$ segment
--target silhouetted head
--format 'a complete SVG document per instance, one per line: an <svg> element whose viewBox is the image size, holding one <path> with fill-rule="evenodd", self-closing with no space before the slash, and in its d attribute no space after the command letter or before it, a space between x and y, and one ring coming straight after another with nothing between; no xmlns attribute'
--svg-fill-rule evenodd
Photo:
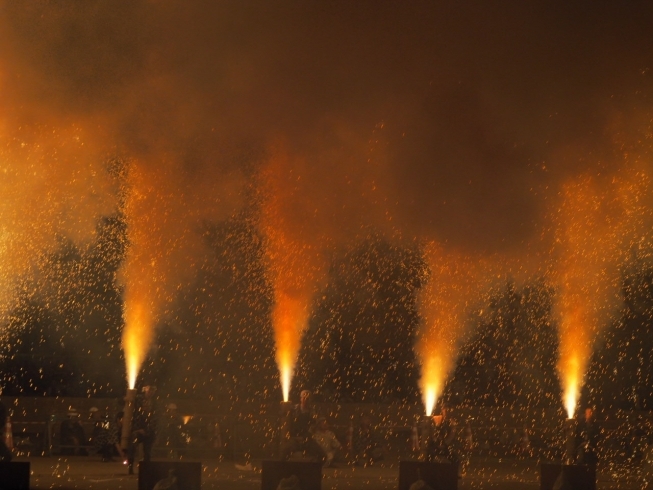
<svg viewBox="0 0 653 490"><path fill-rule="evenodd" d="M156 386L152 385L147 385L143 387L142 391L145 396L149 398L154 396L156 392L157 388Z"/></svg>
<svg viewBox="0 0 653 490"><path fill-rule="evenodd" d="M302 390L300 394L300 403L302 407L304 407L308 405L310 401L311 393L310 391L306 390Z"/></svg>

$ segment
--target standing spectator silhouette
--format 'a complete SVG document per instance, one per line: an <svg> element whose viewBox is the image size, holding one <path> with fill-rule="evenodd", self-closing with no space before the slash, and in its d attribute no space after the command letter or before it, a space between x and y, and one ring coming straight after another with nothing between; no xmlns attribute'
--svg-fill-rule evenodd
<svg viewBox="0 0 653 490"><path fill-rule="evenodd" d="M470 465L472 452L474 448L474 441L473 432L470 421L466 420L462 433L463 437L463 450L461 460L461 475L465 475Z"/></svg>
<svg viewBox="0 0 653 490"><path fill-rule="evenodd" d="M115 443L111 439L111 430L108 416L104 416L95 406L91 410L91 420L93 424L93 430L91 440L96 451L102 458L103 463L113 461L113 451Z"/></svg>
<svg viewBox="0 0 653 490"><path fill-rule="evenodd" d="M370 417L366 415L361 418L359 426L353 436L353 450L356 465L361 465L366 466L383 459L383 447L379 442L371 423Z"/></svg>
<svg viewBox="0 0 653 490"><path fill-rule="evenodd" d="M587 407L585 411L585 417L577 426L576 438L577 456L579 463L596 467L598 460L598 455L597 450L600 433L599 429L595 421L592 408Z"/></svg>
<svg viewBox="0 0 653 490"><path fill-rule="evenodd" d="M121 445L121 440L123 423L124 413L125 412L121 411L116 414L114 423L110 425L110 430L109 441L114 449L112 450L112 454L117 454L126 465L128 461L128 458Z"/></svg>
<svg viewBox="0 0 653 490"><path fill-rule="evenodd" d="M133 466L138 445L142 443L143 449L143 461L150 461L152 448L156 438L157 422L156 417L155 400L156 386L143 386L143 394L136 397L132 422L132 426L131 439L128 450L128 470L130 475L134 473Z"/></svg>
<svg viewBox="0 0 653 490"><path fill-rule="evenodd" d="M648 448L648 433L645 420L641 415L638 415L632 428L631 435L631 450L629 456L630 463L635 467L641 466L645 459Z"/></svg>
<svg viewBox="0 0 653 490"><path fill-rule="evenodd" d="M164 419L164 423L162 428L164 443L168 452L168 457L171 459L181 459L184 455L185 442L184 433L184 427L183 418L178 414L176 404L172 403L167 405Z"/></svg>
<svg viewBox="0 0 653 490"><path fill-rule="evenodd" d="M458 458L453 448L453 444L456 437L456 427L454 422L448 418L446 409L442 407L440 415L435 415L431 417L431 422L429 425L429 432L426 444L426 460L433 462L442 462L447 461L458 464Z"/></svg>
<svg viewBox="0 0 653 490"><path fill-rule="evenodd" d="M323 417L318 420L317 426L313 433L313 439L319 447L323 461L323 466L326 467L332 466L335 458L342 446L334 434L330 429L326 418Z"/></svg>
<svg viewBox="0 0 653 490"><path fill-rule="evenodd" d="M307 390L303 390L300 394L300 404L293 407L287 415L289 419L288 430L289 439L281 446L281 455L282 459L289 459L297 452L302 452L303 456L318 458L320 457L321 451L313 439L312 435L315 424L316 416L311 400L311 393Z"/></svg>
<svg viewBox="0 0 653 490"><path fill-rule="evenodd" d="M13 458L10 450L5 443L5 438L0 436L0 461L4 462L8 462ZM5 405L0 401L0 426L4 432L7 421L7 409Z"/></svg>
<svg viewBox="0 0 653 490"><path fill-rule="evenodd" d="M61 454L70 455L86 455L88 454L85 447L87 440L84 430L79 420L79 414L75 411L70 411L68 414L67 419L63 420L60 427L60 444L62 447Z"/></svg>

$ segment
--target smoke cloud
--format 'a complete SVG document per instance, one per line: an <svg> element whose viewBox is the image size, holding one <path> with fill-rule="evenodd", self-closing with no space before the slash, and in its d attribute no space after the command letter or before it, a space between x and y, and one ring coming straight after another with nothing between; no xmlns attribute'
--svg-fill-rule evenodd
<svg viewBox="0 0 653 490"><path fill-rule="evenodd" d="M203 252L202 225L228 217L250 197L252 183L268 190L261 209L261 229L268 238L272 284L280 284L283 243L290 239L301 257L369 235L371 229L409 241L434 240L454 256L487 257L513 255L530 264L534 253L539 274L552 248L548 212L558 193L581 176L616 175L632 161L622 158L626 140L645 156L651 133L651 66L653 6L648 2L613 3L508 1L497 8L479 0L451 3L378 1L373 4L343 1L323 3L149 0L0 2L0 139L1 179L0 256L3 280L0 300L7 305L14 279L29 270L35 257L57 245L59 235L81 243L92 238L98 216L124 211L130 243L122 274L127 318L134 302L149 309L148 334L191 278ZM117 156L127 162L126 181L117 182L105 169L105 160ZM302 268L324 271L307 257ZM124 202L116 198L118 185L127 190ZM648 161L637 163L648 172Z"/></svg>

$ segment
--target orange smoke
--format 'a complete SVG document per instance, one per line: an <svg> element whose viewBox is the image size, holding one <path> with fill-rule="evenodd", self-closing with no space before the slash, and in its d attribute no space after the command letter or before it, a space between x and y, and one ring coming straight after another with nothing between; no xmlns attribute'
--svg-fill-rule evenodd
<svg viewBox="0 0 653 490"><path fill-rule="evenodd" d="M220 216L217 209L222 204L197 182L184 182L176 161L163 156L153 165L143 161L130 161L126 174L124 211L127 228L128 247L120 273L120 281L123 287L123 345L130 388L134 386L138 373L154 339L154 328L168 314L177 295L194 277L198 262L202 260L206 250L201 239L200 226L203 220Z"/></svg>
<svg viewBox="0 0 653 490"><path fill-rule="evenodd" d="M280 372L283 396L284 401L288 401L291 380L294 373L295 362L300 348L300 338L308 319L308 307L311 297L293 297L288 295L283 287L275 287L274 305L272 320L275 331L275 342L277 347L276 358Z"/></svg>
<svg viewBox="0 0 653 490"><path fill-rule="evenodd" d="M421 375L420 386L427 415L431 415L438 398L441 394L447 377L453 366L460 343L466 330L467 315L478 302L480 290L480 282L482 265L464 256L446 252L436 243L430 242L425 249L424 256L430 272L427 284L420 291L418 301L420 315L422 320L416 350L421 363Z"/></svg>
<svg viewBox="0 0 653 490"><path fill-rule="evenodd" d="M160 296L162 286L166 287L165 278L160 275L158 267L161 261L160 252L161 244L159 215L165 216L166 200L158 188L155 175L148 174L143 167L134 162L128 168L126 188L127 196L124 207L127 230L128 247L120 278L124 288L123 295L123 316L124 324L122 340L129 388L133 390L140 369L149 349L154 336L154 324L159 312L156 303L163 303L165 299Z"/></svg>
<svg viewBox="0 0 653 490"><path fill-rule="evenodd" d="M628 240L637 225L639 195L646 184L643 174L637 173L627 178L602 181L596 178L587 177L563 186L560 196L561 203L556 216L557 222L554 247L556 259L554 278L557 290L555 309L559 332L559 352L558 369L563 391L563 402L569 418L573 417L577 405L594 342L600 332L612 319L622 300L620 265L623 261L623 253Z"/></svg>
<svg viewBox="0 0 653 490"><path fill-rule="evenodd" d="M268 279L273 288L272 322L276 348L276 360L280 373L284 401L288 401L291 383L300 347L301 337L307 325L313 293L323 280L324 262L321 233L316 230L308 231L315 217L304 215L306 209L305 200L302 196L303 188L302 176L299 172L297 162L293 162L286 156L282 155L271 160L263 172L263 206L261 216L261 229L265 239L265 250L266 268Z"/></svg>
<svg viewBox="0 0 653 490"><path fill-rule="evenodd" d="M434 352L421 355L422 361L422 375L420 383L426 415L431 416L435 408L439 394L441 393L444 380L447 377L445 371L450 368L443 365L443 358ZM436 351L435 347L432 351Z"/></svg>
<svg viewBox="0 0 653 490"><path fill-rule="evenodd" d="M134 389L139 371L145 357L153 336L152 323L152 315L150 309L135 301L125 303L124 310L124 315L125 327L123 333L123 348L125 356L129 389Z"/></svg>
<svg viewBox="0 0 653 490"><path fill-rule="evenodd" d="M97 142L97 134L91 134L85 129L87 124L59 121L58 125L38 124L15 118L7 112L6 102L0 93L0 107L3 111L0 121L0 231L0 323L9 308L15 292L13 288L25 275L38 270L44 258L68 239L80 248L94 239L98 218L115 210L114 188L106 171L104 158Z"/></svg>

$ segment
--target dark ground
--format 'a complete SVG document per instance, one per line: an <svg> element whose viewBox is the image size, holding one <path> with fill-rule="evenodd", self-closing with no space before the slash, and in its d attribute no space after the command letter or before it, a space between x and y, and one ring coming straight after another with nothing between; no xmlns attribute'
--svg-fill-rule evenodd
<svg viewBox="0 0 653 490"><path fill-rule="evenodd" d="M127 476L127 468L119 462L101 463L95 456L85 457L43 457L15 460L31 462L30 490L78 489L83 490L138 490L138 476ZM503 460L496 458L480 458L472 461L470 469L462 479L459 490L484 489L527 490L539 489L539 462L535 460ZM398 484L398 465L389 465L381 467L362 468L347 466L339 468L328 468L323 471L322 490L357 489L384 490L396 489ZM251 470L237 469L232 462L215 462L203 461L202 490L259 490L261 486L260 461L254 461ZM598 474L598 490L616 489L639 490L645 489L652 473L648 471L629 471L623 468L612 470L605 468Z"/></svg>

